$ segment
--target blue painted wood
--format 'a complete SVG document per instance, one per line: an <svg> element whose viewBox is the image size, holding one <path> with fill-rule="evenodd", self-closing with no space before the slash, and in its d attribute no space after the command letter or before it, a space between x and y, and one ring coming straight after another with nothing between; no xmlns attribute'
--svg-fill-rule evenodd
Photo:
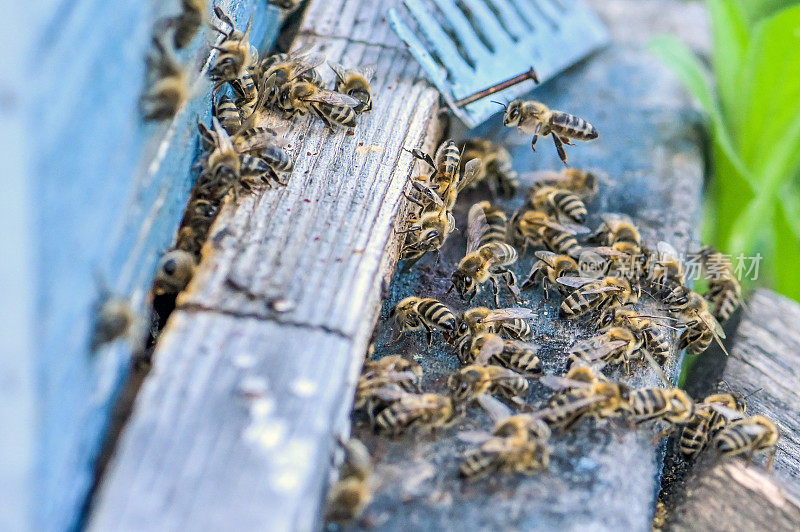
<svg viewBox="0 0 800 532"><path fill-rule="evenodd" d="M11 165L3 182L11 204L3 208L3 226L11 237L1 271L4 350L0 353L1 399L0 476L0 529L62 530L74 526L93 479L93 468L116 394L127 372L131 352L125 342L117 342L92 355L89 351L93 306L99 294L93 274L99 272L114 293L128 298L143 312L157 260L173 239L192 183L191 167L197 154L196 121L210 119L210 85L204 75L212 32L201 34L178 57L190 66L193 98L171 122L143 123L138 102L144 85L144 59L150 45L152 23L159 17L177 13L178 2L127 0L66 0L41 3L37 14L23 14L4 37L25 36L6 50L19 50L19 59L3 61L0 65L19 85L0 87L7 103L1 111L6 128L0 154ZM279 11L260 0L221 0L216 2L241 25L254 15L252 43L272 44L280 23Z"/></svg>

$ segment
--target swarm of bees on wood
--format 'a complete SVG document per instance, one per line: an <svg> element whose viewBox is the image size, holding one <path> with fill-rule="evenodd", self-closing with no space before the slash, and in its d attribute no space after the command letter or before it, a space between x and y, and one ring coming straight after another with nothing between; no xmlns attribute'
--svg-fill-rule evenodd
<svg viewBox="0 0 800 532"><path fill-rule="evenodd" d="M380 435L394 439L420 430L439 431L463 421L475 405L487 411L494 423L489 431L460 431L457 437L468 445L457 470L465 482L497 474L534 474L549 467L552 438L593 417L597 423L660 428L653 443L674 434L680 452L689 461L709 447L722 457L767 453L770 468L780 434L776 424L763 415L747 416L744 396L732 391L714 393L697 402L682 390L673 387L663 369L673 356L672 335L679 332L678 347L690 354L701 354L715 341L725 350L723 324L742 302L742 290L729 259L709 246L695 253L709 288L701 295L687 285L686 265L674 248L665 242L648 245L633 220L624 214L602 213L597 228L587 228L588 204L597 194L600 180L595 173L568 167L558 172L537 172L520 209L510 213L486 200L473 204L467 213L466 252L451 273L450 287L465 303L461 312L435 297L407 296L390 309L388 325L400 336L424 331L425 345L448 344L463 367L446 377L444 391L424 390L421 364L397 354L366 362L356 390L354 409ZM411 152L426 170L411 180L408 191L410 214L402 234L401 258L413 265L425 255L437 253L456 226L453 210L460 192L484 183L493 197L517 195L520 184L507 151L487 139L471 139L460 146L449 138L431 155L415 149ZM567 347L567 363L560 374L545 374L541 346L531 340L534 310L525 306L525 293L541 289L544 301L558 297L558 319L585 324L595 332ZM611 378L605 368L619 366L628 376L642 363L654 369L665 387L632 388ZM551 124L570 124L587 129L589 123L579 119L551 118L528 131L538 135L566 135ZM549 398L537 405L526 404L529 389L537 385L552 389ZM511 267L528 254L534 255L530 274L518 281ZM519 123L515 109L529 110L528 102L516 102L507 107L505 125ZM644 297L661 307L656 312L638 310ZM501 287L516 306L500 309ZM491 306L472 306L477 297ZM491 296L480 296L490 286Z"/></svg>
<svg viewBox="0 0 800 532"><path fill-rule="evenodd" d="M356 127L358 116L373 110L373 100L370 82L375 73L375 64L347 67L333 61L327 62L335 82L330 90L317 68L327 60L323 54L306 49L260 57L257 48L251 44L252 18L243 30L218 6L214 5L207 26L216 39L212 49L215 53L208 67L208 76L214 84L212 92L212 118L210 126L201 122L197 124L203 152L198 165L200 171L182 219L175 245L163 255L158 264L153 295L176 294L186 288L200 259L201 249L228 193L232 192L234 197L259 187L286 186L286 177L294 170L294 158L286 149L282 133L262 124L269 115L290 119L296 116L310 114L321 120L332 131ZM149 120L165 120L173 118L190 97L188 75L177 59L176 49L185 48L201 30L208 15L205 1L182 0L180 13L156 22L152 48L147 59L147 87L142 97L144 117ZM297 8L301 2L284 0L270 2L288 13Z"/></svg>

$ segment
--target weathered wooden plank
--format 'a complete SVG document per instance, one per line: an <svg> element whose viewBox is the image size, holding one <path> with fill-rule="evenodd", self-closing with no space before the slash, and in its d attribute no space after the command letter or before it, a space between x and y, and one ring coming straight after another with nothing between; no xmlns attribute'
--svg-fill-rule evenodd
<svg viewBox="0 0 800 532"><path fill-rule="evenodd" d="M402 530L410 525L422 529L598 529L650 530L662 452L652 445L652 433L646 430L635 433L620 427L598 428L586 423L569 434L553 438L550 470L531 478L513 477L465 484L457 478L458 458L466 446L453 438L458 431L490 428L488 417L473 409L468 419L447 430L437 432L437 437L410 436L391 441L373 435L367 426L354 427L355 435L367 443L377 462L375 474L379 487L364 520L351 526L368 528L379 522L381 529ZM600 132L600 140L568 149L571 164L579 168L596 168L607 173L597 200L590 205L590 226L597 225L599 211L625 212L633 216L651 246L663 238L682 252L696 246L703 164L698 138L693 130L696 120L684 91L668 71L643 50L645 38L616 45L532 94L554 108L568 110L592 122ZM455 295L444 295L450 284L449 277L464 252L464 214L469 204L482 196L470 194L458 206L459 231L447 242L440 256L425 258L409 272L396 275L384 306L384 317L398 300L413 294L441 298L458 311L465 306ZM379 326L376 356L410 352L425 370L424 388L443 392L446 376L460 366L451 348L440 344L426 350L421 337L406 337L396 345L386 346L395 333L385 322ZM537 341L542 342L545 368L549 374L564 371L565 350L577 338L587 337L588 329L557 320L557 302L543 303L538 295L527 295L538 314L533 321ZM528 138L498 127L499 117L479 132L489 136L500 135L513 154L517 171L561 167L553 148L545 142L532 155ZM659 381L649 368L637 366L632 379L621 378L633 386L659 386ZM612 35L620 35L626 25L638 25L631 2L628 18L609 19ZM528 401L535 403L548 396L546 387L534 384ZM530 255L515 268L518 276L528 273L532 260ZM667 369L675 379L680 361L676 353ZM502 203L509 211L521 202ZM477 303L489 304L489 295Z"/></svg>
<svg viewBox="0 0 800 532"><path fill-rule="evenodd" d="M671 530L730 532L745 530L796 531L800 525L800 500L787 493L772 478L757 467L748 467L740 462L720 463L709 456L699 462L687 480L684 502L670 514L673 516L666 529Z"/></svg>
<svg viewBox="0 0 800 532"><path fill-rule="evenodd" d="M30 320L4 337L19 339L20 347L0 356L0 373L25 380L13 384L32 390L28 406L15 408L8 416L35 411L25 430L4 432L10 438L19 433L18 445L31 450L26 480L13 481L5 459L0 466L0 483L28 501L21 510L11 501L2 518L21 512L27 527L62 530L74 526L93 480L94 464L119 384L127 372L130 350L122 341L92 354L88 348L93 324L92 308L99 294L94 273L100 273L114 293L131 299L137 309L143 310L156 262L173 237L191 184L190 168L196 155L195 123L198 116L208 117L210 85L202 72L211 49L201 36L179 54L181 62L187 65L194 97L173 120L158 124L143 123L139 105L153 22L159 17L177 12L177 2L79 0L44 2L18 16L10 15L15 27L25 35L7 45L18 65L3 76L4 111L14 115L13 138L3 144L3 159L17 162L12 171L26 191L11 195L11 213L25 211L24 229L14 232L15 243L8 254L25 263L2 271L3 289L13 313ZM218 2L241 22L255 11L254 43L273 38L277 28L277 10L254 0L239 2ZM6 428L20 422L3 416L0 422ZM25 291L4 290L7 284Z"/></svg>
<svg viewBox="0 0 800 532"><path fill-rule="evenodd" d="M335 433L344 431L355 379L379 307L382 286L396 261L395 219L405 203L401 195L411 171L411 155L401 148L430 147L438 137L438 94L419 78L419 70L396 41L392 42L383 14L390 2L312 1L295 45L312 44L343 65L378 62L373 113L360 118L354 134L330 134L318 120L302 117L289 125L288 144L297 161L287 188L268 190L227 204L211 231L202 264L162 336L155 354L155 368L147 380L102 486L90 522L90 529L172 528L237 525L278 530L307 530L317 523ZM218 366L243 354L255 359L254 371L280 390L301 379L300 392L267 394L287 435L279 443L254 452L254 442L240 439L252 422L250 412L241 406L238 379L218 375ZM198 400L190 410L164 407L162 397L172 397L177 389ZM200 355L212 378L169 368L190 368ZM341 31L335 36L317 36L334 12ZM279 437L281 428L267 427L261 441ZM275 312L269 303L277 298L285 300L285 312ZM356 36L362 27L372 29L355 42L348 36L350 27Z"/></svg>

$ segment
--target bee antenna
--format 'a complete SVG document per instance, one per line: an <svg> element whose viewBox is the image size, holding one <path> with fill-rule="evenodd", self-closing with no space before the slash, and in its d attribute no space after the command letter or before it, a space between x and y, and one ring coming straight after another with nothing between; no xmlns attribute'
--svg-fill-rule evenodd
<svg viewBox="0 0 800 532"><path fill-rule="evenodd" d="M745 400L762 390L763 390L763 388L759 388L755 390L743 397L743 400Z"/></svg>
<svg viewBox="0 0 800 532"><path fill-rule="evenodd" d="M509 108L508 107L507 104L497 101L492 100L489 102L494 103L500 105L505 109Z"/></svg>

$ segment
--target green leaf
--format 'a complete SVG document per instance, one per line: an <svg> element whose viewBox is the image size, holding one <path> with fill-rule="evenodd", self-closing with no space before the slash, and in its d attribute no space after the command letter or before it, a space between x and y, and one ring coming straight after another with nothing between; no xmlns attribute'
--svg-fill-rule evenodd
<svg viewBox="0 0 800 532"><path fill-rule="evenodd" d="M797 198L793 197L787 203L786 198L780 204L775 220L774 261L774 272L777 291L800 302L800 277L797 273L797 269L800 264L800 228L798 224L800 213L800 207L797 203Z"/></svg>
<svg viewBox="0 0 800 532"><path fill-rule="evenodd" d="M714 51L714 59L713 63L721 111L734 137L739 132L741 124L746 115L739 104L741 93L741 87L740 83L743 60L749 41L749 29L740 5L734 0L708 0L709 13L712 23Z"/></svg>
<svg viewBox="0 0 800 532"><path fill-rule="evenodd" d="M708 80L709 74L689 48L675 37L667 35L661 35L650 41L649 48L656 55L674 72L698 101L704 111L708 114L711 123L713 136L727 158L740 175L755 189L756 184L749 171L741 161L714 97Z"/></svg>
<svg viewBox="0 0 800 532"><path fill-rule="evenodd" d="M753 25L763 18L767 17L784 8L800 2L800 0L736 0L739 7L747 20L748 24Z"/></svg>

